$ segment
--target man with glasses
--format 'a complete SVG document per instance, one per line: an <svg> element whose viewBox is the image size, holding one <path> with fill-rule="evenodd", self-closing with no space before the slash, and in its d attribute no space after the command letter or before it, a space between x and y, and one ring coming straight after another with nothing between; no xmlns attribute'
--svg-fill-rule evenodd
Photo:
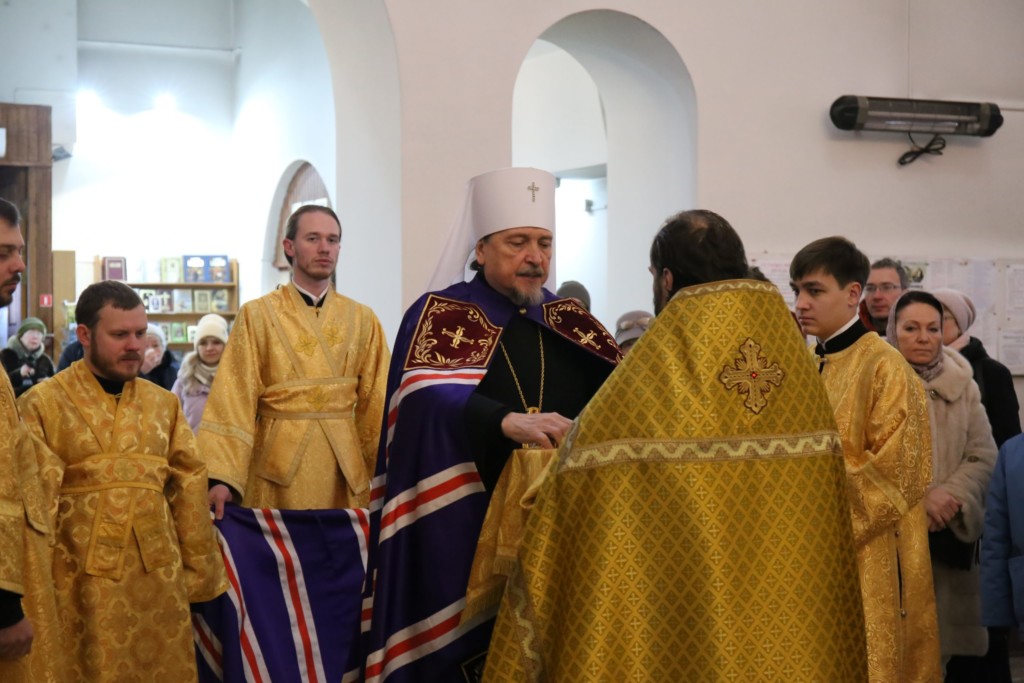
<svg viewBox="0 0 1024 683"><path fill-rule="evenodd" d="M909 285L909 280L906 268L898 261L887 257L879 260L872 264L868 280L864 290L865 294L860 306L860 317L866 326L884 336L890 310Z"/></svg>

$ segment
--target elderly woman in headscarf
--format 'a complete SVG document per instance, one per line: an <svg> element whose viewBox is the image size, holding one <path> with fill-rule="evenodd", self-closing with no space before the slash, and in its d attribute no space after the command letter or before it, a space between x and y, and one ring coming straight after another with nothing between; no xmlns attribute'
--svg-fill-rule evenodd
<svg viewBox="0 0 1024 683"><path fill-rule="evenodd" d="M976 318L976 311L973 301L966 295L954 289L940 288L931 292L943 305L943 344L959 352L971 365L974 379L981 393L981 400L989 419L996 444L1000 446L1010 438L1022 432L1020 420L1020 408L1014 387L1012 375L1007 367L988 355L981 341L968 333Z"/></svg>
<svg viewBox="0 0 1024 683"><path fill-rule="evenodd" d="M165 334L159 325L149 322L147 329L143 359L143 363L140 369L140 377L150 381L166 389L171 390L178 376L179 366L171 351L167 348L167 342Z"/></svg>
<svg viewBox="0 0 1024 683"><path fill-rule="evenodd" d="M51 359L46 355L43 343L47 330L44 322L38 318L28 316L18 327L16 335L9 340L8 347L0 351L0 359L13 387L16 397L54 374L54 367Z"/></svg>
<svg viewBox="0 0 1024 683"><path fill-rule="evenodd" d="M983 656L989 647L987 633L981 622L979 579L976 548L984 524L984 502L996 458L997 451L970 364L957 352L943 346L942 324L943 306L933 295L918 289L904 292L891 309L887 330L888 341L897 347L923 381L928 392L933 446L931 486L923 501L929 524L929 537L942 655L946 663L954 656Z"/></svg>

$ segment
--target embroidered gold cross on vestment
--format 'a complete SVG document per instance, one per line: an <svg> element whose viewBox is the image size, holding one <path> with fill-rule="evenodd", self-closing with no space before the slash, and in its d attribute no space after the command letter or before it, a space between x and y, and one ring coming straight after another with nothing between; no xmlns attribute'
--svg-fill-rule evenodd
<svg viewBox="0 0 1024 683"><path fill-rule="evenodd" d="M598 343L593 340L596 335L596 331L591 331L587 333L582 332L577 326L572 330L580 337L579 342L585 345L589 345L598 350L602 347Z"/></svg>
<svg viewBox="0 0 1024 683"><path fill-rule="evenodd" d="M735 388L741 394L746 394L744 405L756 415L767 405L766 395L771 391L771 385L780 386L785 374L776 362L769 366L767 358L759 354L761 346L748 337L740 347L741 357L736 359L732 366L725 366L718 379L729 389Z"/></svg>
<svg viewBox="0 0 1024 683"><path fill-rule="evenodd" d="M454 334L445 328L442 329L442 334L452 338L451 345L452 347L457 349L462 342L465 342L469 344L475 344L476 340L464 336L465 328L462 326L457 326Z"/></svg>

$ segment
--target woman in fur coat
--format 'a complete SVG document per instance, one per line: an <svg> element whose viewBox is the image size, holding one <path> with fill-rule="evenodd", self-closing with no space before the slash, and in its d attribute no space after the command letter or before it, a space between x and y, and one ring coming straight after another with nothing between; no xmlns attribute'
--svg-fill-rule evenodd
<svg viewBox="0 0 1024 683"><path fill-rule="evenodd" d="M932 459L932 484L923 501L927 515L942 655L945 662L955 655L984 656L988 646L987 633L981 622L979 579L976 544L983 530L985 498L997 455L997 450L970 364L958 353L942 346L942 305L932 294L912 289L902 295L890 312L887 335L923 380L929 396L933 448Z"/></svg>

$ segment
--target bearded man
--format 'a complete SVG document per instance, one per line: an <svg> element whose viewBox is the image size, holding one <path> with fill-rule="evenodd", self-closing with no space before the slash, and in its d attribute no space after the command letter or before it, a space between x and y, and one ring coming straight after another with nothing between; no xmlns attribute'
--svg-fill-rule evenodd
<svg viewBox="0 0 1024 683"><path fill-rule="evenodd" d="M106 281L87 286L76 303L77 336L85 351L83 359L21 397L18 405L39 454L46 502L56 522L52 580L61 622L61 645L69 660L70 671L65 680L110 681L137 680L179 682L197 678L189 604L213 599L227 588L224 567L208 512L206 466L195 454L193 435L176 396L153 383L139 379L147 330L147 315L138 294L122 282Z"/></svg>
<svg viewBox="0 0 1024 683"><path fill-rule="evenodd" d="M64 657L57 638L59 626L52 586L50 538L52 533L44 500L35 451L16 407L14 391L6 372L0 380L0 681L7 683L36 682L56 683L66 679L63 667ZM26 267L23 256L24 242L20 229L20 213L13 203L0 198L0 308L10 305Z"/></svg>
<svg viewBox="0 0 1024 683"><path fill-rule="evenodd" d="M545 289L553 254L555 177L533 168L512 168L484 174L469 181L465 207L448 242L433 284L447 288L425 294L406 312L396 343L388 379L387 407L371 501L370 590L366 598L373 611L365 673L366 681L433 681L478 680L493 623L494 610L462 619L471 564L490 495L513 451L524 448L552 449L562 442L573 420L619 361L619 350L610 334L574 299L559 299ZM461 282L471 252L476 274L470 282Z"/></svg>

